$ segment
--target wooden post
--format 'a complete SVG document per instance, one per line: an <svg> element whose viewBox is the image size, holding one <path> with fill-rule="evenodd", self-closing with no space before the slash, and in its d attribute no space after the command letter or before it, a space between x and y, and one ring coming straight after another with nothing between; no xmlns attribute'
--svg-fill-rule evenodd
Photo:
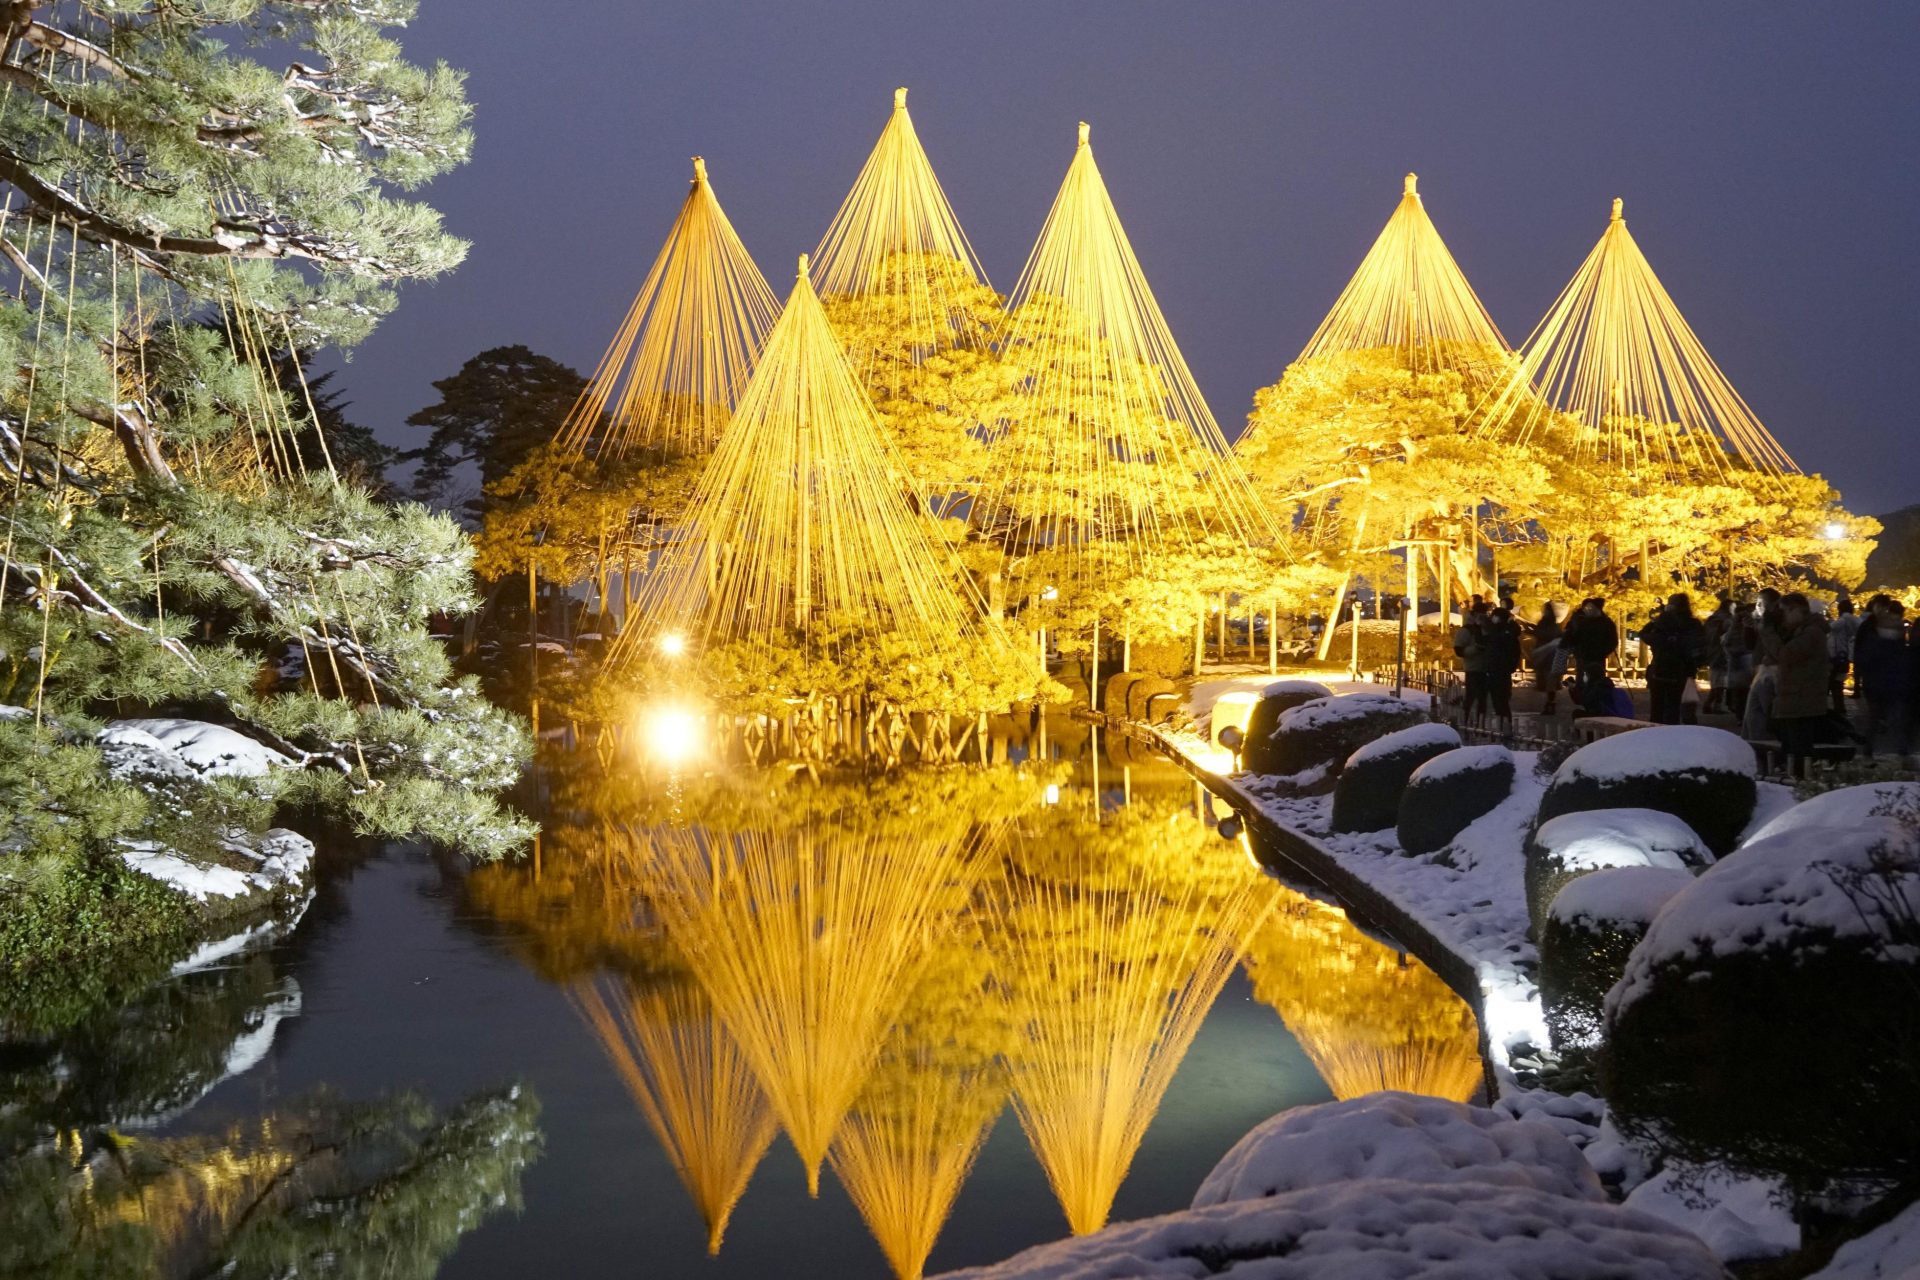
<svg viewBox="0 0 1920 1280"><path fill-rule="evenodd" d="M1201 674L1204 662L1205 628L1205 615L1203 611L1197 615L1193 634L1192 673L1196 676Z"/></svg>
<svg viewBox="0 0 1920 1280"><path fill-rule="evenodd" d="M1257 662L1256 619L1258 610L1257 606L1249 595L1246 606L1248 626L1247 655L1250 664Z"/></svg>
<svg viewBox="0 0 1920 1280"><path fill-rule="evenodd" d="M530 716L532 732L537 743L539 730L538 679L539 632L537 602L537 571L534 558L530 552L528 559L527 573L529 588L529 640Z"/></svg>
<svg viewBox="0 0 1920 1280"><path fill-rule="evenodd" d="M1277 674L1277 628L1278 598L1277 594L1271 597L1269 613L1268 660L1269 674Z"/></svg>
<svg viewBox="0 0 1920 1280"><path fill-rule="evenodd" d="M1318 646L1317 659L1324 662L1328 657L1341 613L1345 606L1347 589L1351 576L1350 571L1342 576Z"/></svg>
<svg viewBox="0 0 1920 1280"><path fill-rule="evenodd" d="M1100 621L1097 612L1093 622L1092 646L1090 662L1089 693L1089 708L1096 713L1100 710L1099 687L1100 644Z"/></svg>
<svg viewBox="0 0 1920 1280"><path fill-rule="evenodd" d="M1129 621L1124 627L1123 634L1122 670L1130 672L1132 668L1131 663L1131 626Z"/></svg>
<svg viewBox="0 0 1920 1280"><path fill-rule="evenodd" d="M1405 549L1406 573L1406 592L1410 616L1407 626L1408 631L1418 630L1418 584L1417 551L1410 540Z"/></svg>
<svg viewBox="0 0 1920 1280"><path fill-rule="evenodd" d="M1229 659L1227 640L1227 597L1223 591L1219 597L1218 617L1216 627L1216 646L1221 664L1225 664Z"/></svg>

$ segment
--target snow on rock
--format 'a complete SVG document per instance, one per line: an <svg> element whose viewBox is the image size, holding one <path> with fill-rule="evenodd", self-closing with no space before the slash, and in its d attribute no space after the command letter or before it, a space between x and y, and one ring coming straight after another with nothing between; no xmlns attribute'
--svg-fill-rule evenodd
<svg viewBox="0 0 1920 1280"><path fill-rule="evenodd" d="M1920 816L1920 782L1883 782L1835 789L1818 794L1779 813L1755 830L1749 840L1756 841L1792 831L1884 824L1895 830L1911 827L1916 816Z"/></svg>
<svg viewBox="0 0 1920 1280"><path fill-rule="evenodd" d="M1192 1203L1194 1208L1284 1194L1330 1183L1379 1178L1418 1183L1472 1182L1528 1189L1595 1202L1606 1199L1599 1180L1574 1146L1549 1126L1515 1119L1495 1110L1406 1093L1384 1092L1347 1101L1292 1108L1267 1120L1245 1135L1205 1179Z"/></svg>
<svg viewBox="0 0 1920 1280"><path fill-rule="evenodd" d="M200 721L172 718L149 718L112 721L95 740L107 752L110 763L130 763L135 756L158 752L171 767L162 766L168 774L206 779L226 777L256 778L296 763L289 757L225 727Z"/></svg>
<svg viewBox="0 0 1920 1280"><path fill-rule="evenodd" d="M1849 827L1800 827L1758 840L1709 869L1669 901L1655 919L1644 941L1636 948L1620 985L1607 998L1610 1017L1644 994L1663 968L1752 951L1793 949L1808 942L1821 947L1835 939L1869 939L1875 935L1872 921L1835 878L1835 872L1867 867L1873 850L1886 845L1890 831L1876 821ZM1906 901L1906 910L1920 912L1920 880L1906 876L1892 883ZM1920 836L1901 830L1902 847L1910 851L1920 848Z"/></svg>
<svg viewBox="0 0 1920 1280"><path fill-rule="evenodd" d="M234 861L251 864L240 868L217 862L199 863L152 841L129 841L120 856L129 868L174 889L202 904L214 899L270 898L304 890L309 884L314 847L306 837L287 829L273 828L253 842L236 832L222 843L222 848Z"/></svg>
<svg viewBox="0 0 1920 1280"><path fill-rule="evenodd" d="M200 903L212 898L240 898L252 893L256 887L247 873L219 864L201 865L152 842L141 841L133 843L121 856L128 868L179 891Z"/></svg>
<svg viewBox="0 0 1920 1280"><path fill-rule="evenodd" d="M1669 1280L1722 1280L1722 1267L1699 1240L1655 1218L1613 1206L1529 1189L1469 1183L1438 1184L1371 1179L1327 1185L1258 1200L1237 1201L1109 1227L1096 1233L1031 1249L999 1264L950 1273L948 1280L1178 1280L1220 1276L1265 1280L1618 1280L1629 1277Z"/></svg>
<svg viewBox="0 0 1920 1280"><path fill-rule="evenodd" d="M1584 746L1567 758L1553 777L1555 781L1584 777L1606 780L1683 772L1692 769L1708 769L1755 778L1758 769L1752 747L1736 734L1711 726L1656 726L1606 737Z"/></svg>
<svg viewBox="0 0 1920 1280"><path fill-rule="evenodd" d="M1642 1183L1626 1196L1624 1207L1656 1216L1699 1237L1724 1262L1777 1256L1798 1249L1801 1232L1787 1209L1778 1181L1740 1178L1718 1169L1683 1171L1669 1168Z"/></svg>
<svg viewBox="0 0 1920 1280"><path fill-rule="evenodd" d="M1550 917L1559 924L1585 928L1620 926L1647 926L1671 898L1694 882L1694 875L1688 870L1657 866L1608 866L1572 881L1552 899Z"/></svg>
<svg viewBox="0 0 1920 1280"><path fill-rule="evenodd" d="M1880 1227L1848 1242L1835 1252L1828 1266L1810 1276L1807 1280L1913 1280L1920 1275L1920 1203L1916 1203Z"/></svg>

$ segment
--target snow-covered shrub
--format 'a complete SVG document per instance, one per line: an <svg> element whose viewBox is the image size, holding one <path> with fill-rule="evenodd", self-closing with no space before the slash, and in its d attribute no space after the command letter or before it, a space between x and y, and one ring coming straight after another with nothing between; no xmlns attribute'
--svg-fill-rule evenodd
<svg viewBox="0 0 1920 1280"><path fill-rule="evenodd" d="M1705 872L1665 904L1606 1000L1605 1092L1621 1129L1686 1160L1782 1177L1801 1195L1837 1182L1920 1177L1920 965L1920 829L1876 819L1852 826L1791 828L1751 843Z"/></svg>
<svg viewBox="0 0 1920 1280"><path fill-rule="evenodd" d="M1393 827L1397 820L1400 796L1413 772L1428 760L1462 745L1458 734L1449 724L1427 723L1390 733L1358 749L1347 758L1335 787L1330 825L1335 832L1368 832Z"/></svg>
<svg viewBox="0 0 1920 1280"><path fill-rule="evenodd" d="M1896 829L1903 828L1920 810L1920 783L1900 781L1854 786L1825 791L1789 808L1765 823L1749 838L1748 843L1790 831L1808 829L1822 829L1884 822Z"/></svg>
<svg viewBox="0 0 1920 1280"><path fill-rule="evenodd" d="M1515 763L1511 751L1496 745L1462 747L1435 757L1415 770L1401 796L1396 829L1399 844L1404 852L1417 855L1435 852L1448 846L1466 827L1501 803L1511 791L1515 776Z"/></svg>
<svg viewBox="0 0 1920 1280"><path fill-rule="evenodd" d="M1651 809L1623 808L1579 811L1545 821L1532 833L1525 847L1525 887L1531 923L1536 937L1541 933L1551 903L1571 880L1606 867L1652 867L1699 872L1714 862L1713 856L1692 828L1673 814Z"/></svg>
<svg viewBox="0 0 1920 1280"><path fill-rule="evenodd" d="M1602 738L1578 750L1559 767L1542 798L1537 820L1542 823L1563 814L1596 809L1641 808L1671 813L1685 821L1718 857L1734 849L1755 810L1757 764L1751 747L1735 734L1709 726L1656 726Z"/></svg>
<svg viewBox="0 0 1920 1280"><path fill-rule="evenodd" d="M1269 761L1270 741L1283 714L1306 703L1335 696L1327 686L1315 681L1300 679L1288 679L1271 683L1263 689L1261 699L1253 706L1245 731L1246 742L1245 767L1249 772L1274 773L1281 770L1264 767Z"/></svg>
<svg viewBox="0 0 1920 1280"><path fill-rule="evenodd" d="M1629 1277L1665 1280L1724 1280L1720 1264L1700 1240L1649 1215L1539 1190L1474 1183L1441 1184L1373 1179L1327 1185L1256 1200L1237 1201L1109 1227L1099 1232L1030 1249L998 1264L948 1273L948 1280L1187 1280L1210 1276L1257 1276L1261 1280L1326 1280L1380 1276L1408 1280L1614 1280Z"/></svg>
<svg viewBox="0 0 1920 1280"><path fill-rule="evenodd" d="M1281 713L1276 728L1263 742L1258 765L1249 757L1247 770L1271 775L1291 775L1313 770L1325 770L1328 781L1358 748L1387 734L1428 721L1427 711L1418 705L1390 695L1361 693L1313 699ZM1251 757L1258 741L1249 730L1248 753Z"/></svg>
<svg viewBox="0 0 1920 1280"><path fill-rule="evenodd" d="M1538 982L1552 1047L1561 1052L1597 1048L1603 1036L1605 995L1623 974L1632 950L1645 937L1655 915L1668 900L1694 881L1691 870L1649 864L1605 866L1579 874L1552 898L1550 909L1536 925L1540 955Z"/></svg>
<svg viewBox="0 0 1920 1280"><path fill-rule="evenodd" d="M1596 1175L1570 1141L1547 1125L1444 1099L1399 1092L1381 1092L1346 1101L1296 1107L1267 1119L1244 1136L1206 1177L1194 1199L1192 1208L1285 1194L1328 1183L1382 1178L1417 1183L1473 1182L1536 1190L1577 1199L1601 1201L1607 1198Z"/></svg>

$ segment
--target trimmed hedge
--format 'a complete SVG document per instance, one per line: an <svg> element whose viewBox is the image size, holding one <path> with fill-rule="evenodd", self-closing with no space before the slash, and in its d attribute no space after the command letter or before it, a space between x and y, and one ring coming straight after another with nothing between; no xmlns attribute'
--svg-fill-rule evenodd
<svg viewBox="0 0 1920 1280"><path fill-rule="evenodd" d="M1536 927L1540 956L1538 982L1551 1044L1557 1052L1597 1049L1603 1038L1605 996L1623 974L1632 951L1645 936L1658 909L1694 880L1690 871L1642 865L1604 868L1583 873L1578 883L1559 894Z"/></svg>
<svg viewBox="0 0 1920 1280"><path fill-rule="evenodd" d="M1334 792L1330 827L1336 832L1370 832L1395 827L1398 818L1400 798L1413 772L1428 760L1462 745L1457 732L1445 724L1426 724L1390 733L1355 751L1343 765Z"/></svg>
<svg viewBox="0 0 1920 1280"><path fill-rule="evenodd" d="M1278 727L1264 740L1264 749L1259 753L1260 767L1248 758L1248 771L1286 776L1323 768L1330 778L1357 749L1390 733L1429 721L1426 709L1390 695L1359 693L1315 699L1290 708L1280 716ZM1252 756L1255 741L1250 734L1247 755Z"/></svg>
<svg viewBox="0 0 1920 1280"><path fill-rule="evenodd" d="M1576 879L1604 868L1653 867L1695 873L1713 864L1714 859L1698 835L1679 818L1655 809L1587 810L1563 815L1540 824L1529 837L1524 848L1525 891L1534 935L1538 938L1550 906L1564 887Z"/></svg>
<svg viewBox="0 0 1920 1280"><path fill-rule="evenodd" d="M1274 682L1265 687L1262 697L1251 710L1246 730L1246 745L1243 757L1244 768L1249 772L1270 773L1279 771L1266 767L1271 739L1284 713L1308 702L1335 696L1328 687L1316 681L1295 679Z"/></svg>
<svg viewBox="0 0 1920 1280"><path fill-rule="evenodd" d="M1604 738L1578 750L1559 767L1542 798L1537 821L1541 823L1568 813L1600 809L1655 809L1686 821L1718 858L1732 851L1753 816L1757 793L1752 749L1734 734L1705 726L1656 726Z"/></svg>
<svg viewBox="0 0 1920 1280"><path fill-rule="evenodd" d="M1396 831L1401 850L1414 856L1437 852L1451 843L1466 827L1504 801L1511 792L1515 776L1515 764L1511 752L1500 746L1473 746L1443 753L1416 769L1401 796Z"/></svg>

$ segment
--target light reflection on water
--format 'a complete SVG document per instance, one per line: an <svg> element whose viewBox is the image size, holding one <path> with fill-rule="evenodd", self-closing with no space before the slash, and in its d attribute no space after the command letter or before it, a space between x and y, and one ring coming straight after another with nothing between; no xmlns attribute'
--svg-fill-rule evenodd
<svg viewBox="0 0 1920 1280"><path fill-rule="evenodd" d="M261 1238L285 1248L300 1204L324 1201L312 1241L351 1242L365 1206L347 1173L408 1164L408 1152L439 1152L409 1199L381 1202L379 1248L398 1249L392 1275L634 1274L683 1276L900 1275L995 1259L1068 1229L1178 1208L1237 1134L1275 1108L1385 1087L1467 1097L1479 1076L1471 1015L1428 971L1352 925L1338 909L1274 883L1212 829L1205 799L1180 771L1080 726L1054 723L1044 764L1023 759L1026 743L995 740L992 764L854 778L771 770L676 784L584 767L551 778L552 817L537 863L452 875L392 853L337 881L291 943L180 982L57 1045L0 1053L0 1142L51 1127L61 1141L1 1165L0 1238L34 1222L46 1258L128 1260L115 1274L184 1274ZM100 1129L181 1098L201 1099L112 1160L100 1153ZM305 994L256 1067L220 1083L232 1045L252 1041L289 990ZM386 1126L354 1160L279 1170L369 1116ZM18 1193L28 1187L67 1216L33 1218Z"/></svg>
<svg viewBox="0 0 1920 1280"><path fill-rule="evenodd" d="M1337 1097L1390 1087L1466 1099L1480 1082L1475 1027L1464 1005L1426 969L1350 924L1342 911L1265 878L1244 848L1215 834L1204 795L1167 763L1102 757L1109 743L1056 727L1049 746L1078 758L864 777L750 771L683 783L664 796L655 779L625 775L556 798L595 816L557 831L543 850L542 875L562 878L570 908L557 916L540 878L495 868L473 877L474 900L524 928L531 948L573 958L575 999L702 1216L710 1252L721 1251L729 1218L780 1130L801 1158L811 1195L829 1166L898 1276L920 1275L989 1131L1010 1107L1072 1232L1102 1227L1171 1082L1236 965L1245 964L1256 998L1278 1011Z"/></svg>

